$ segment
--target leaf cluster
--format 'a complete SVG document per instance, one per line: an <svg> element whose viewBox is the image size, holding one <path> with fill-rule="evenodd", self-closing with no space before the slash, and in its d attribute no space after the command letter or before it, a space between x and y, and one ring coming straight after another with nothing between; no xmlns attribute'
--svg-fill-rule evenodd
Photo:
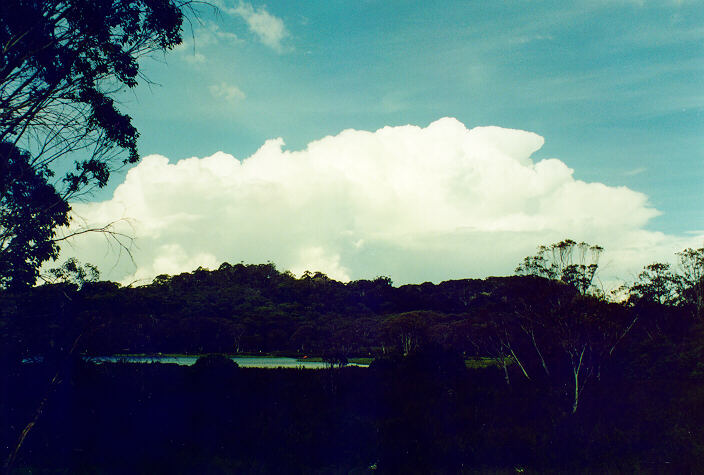
<svg viewBox="0 0 704 475"><path fill-rule="evenodd" d="M169 50L180 43L184 12L191 4L186 0L4 0L0 5L0 173L0 286L33 284L42 263L57 256L58 248L54 229L68 224L69 201L107 184L111 171L139 160L137 145L138 133L129 116L120 111L114 97L119 90L136 86L140 76L139 58L149 54Z"/></svg>
<svg viewBox="0 0 704 475"><path fill-rule="evenodd" d="M523 262L516 267L515 272L524 275L534 275L559 280L576 288L581 294L585 294L592 290L592 284L597 272L599 258L604 249L598 245L591 245L585 242L578 242L569 239L547 246L541 245L535 255L524 258Z"/></svg>
<svg viewBox="0 0 704 475"><path fill-rule="evenodd" d="M36 169L31 166L29 155L9 143L0 143L0 156L5 157L5 161L0 163L0 190L4 190L0 197L0 288L28 286L34 283L38 275L41 263L57 256L59 248L54 240L56 227L68 224L69 206L58 194L54 187L46 182L51 173L45 169Z"/></svg>

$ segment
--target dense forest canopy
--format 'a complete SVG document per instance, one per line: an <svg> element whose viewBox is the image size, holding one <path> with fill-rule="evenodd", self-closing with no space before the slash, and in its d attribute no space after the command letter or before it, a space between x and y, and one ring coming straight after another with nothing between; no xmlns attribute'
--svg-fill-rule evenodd
<svg viewBox="0 0 704 475"><path fill-rule="evenodd" d="M204 467L227 460L236 467L273 471L272 465L310 467L378 464L383 471L411 471L418 467L455 473L462 467L522 466L567 469L618 467L660 468L675 465L685 471L701 462L701 384L704 379L704 326L689 295L661 301L657 291L662 269L647 269L627 302L612 303L561 280L529 275L396 286L386 277L342 283L316 272L298 278L271 265L222 264L219 269L156 277L151 284L135 288L97 280L90 268L71 261L55 271L60 283L0 294L4 376L12 385L12 404L31 415L36 380L45 385L56 371L67 383L54 385L53 406L27 444L24 461L48 467L77 464L142 467L146 460L178 460L185 446L191 452L185 466ZM370 369L346 368L323 371L238 369L230 359L207 356L189 369L172 365L88 364L79 355L155 353L266 353L320 357L342 362L349 356L373 356ZM96 434L100 441L120 440L95 446L84 439L97 415L109 429ZM247 443L252 440L280 443L264 455ZM20 429L8 427L3 437L13 443ZM19 360L43 355L42 364L21 364ZM178 447L164 446L164 429ZM4 417L26 423L14 411ZM65 459L55 457L68 452L82 455ZM132 441L130 433L150 434Z"/></svg>
<svg viewBox="0 0 704 475"><path fill-rule="evenodd" d="M240 471L286 466L287 462L311 471L311 448L320 445L343 456L319 457L312 465L363 467L393 473L442 470L455 473L466 465L532 460L535 466L560 459L548 454L565 448L589 462L593 451L607 461L613 439L639 464L644 464L642 445L664 465L677 458L683 473L704 459L701 429L704 369L704 248L682 250L677 267L652 262L614 300L599 286L598 271L602 247L568 239L539 249L516 267L517 275L394 286L388 276L342 283L320 272L282 273L272 264L222 264L218 269L160 276L138 288L100 280L97 267L71 259L41 275L42 266L59 255L60 228L70 226L72 202L107 184L112 172L139 161L137 130L116 100L117 93L135 88L144 77L139 59L154 53L164 53L182 44L182 25L197 2L185 0L4 0L0 5L0 367L0 382L6 390L0 403L0 448L9 474L32 427L40 434L29 443L27 472L35 465L65 471L74 465L91 472L145 448L139 456L199 454L205 465L232 459ZM327 373L242 372L227 354L318 356L330 364ZM131 354L181 353L202 355L192 369L158 365L137 369L122 364L98 366L88 356ZM281 39L288 34L281 20L244 2L223 11L240 17L261 37L263 21L276 29L263 41L282 54ZM97 231L113 237L119 247L131 239L108 226L72 229L73 235ZM252 440L277 442L275 463L250 445ZM246 96L239 88L224 83L208 87L213 96ZM104 428L96 439L107 442L83 458L91 426ZM150 422L136 430L123 430L122 421L137 414ZM373 359L369 369L344 368L350 356ZM137 439L136 448L111 439L113 432ZM657 449L652 433L666 434L665 448ZM443 123L469 134L463 124L450 120ZM333 444L328 432L354 444ZM126 465L145 471L136 458ZM656 211L638 205L647 217ZM172 429L168 442L161 429ZM636 407L636 417L622 416ZM47 284L34 286L40 276Z"/></svg>
<svg viewBox="0 0 704 475"><path fill-rule="evenodd" d="M441 347L470 358L488 358L503 371L506 384L516 379L549 381L566 388L576 412L582 391L625 346L641 345L672 338L682 339L701 325L696 285L664 268L648 266L632 288L629 300L610 303L597 289L592 292L579 272L595 275L589 265L575 264L576 270L563 266L562 272L543 277L543 269L528 275L394 286L388 277L340 283L321 273L305 273L300 279L288 272L279 272L273 263L254 265L224 263L215 271L201 268L175 276L159 275L150 285L126 288L112 282L98 282L96 269L71 261L53 271L59 283L0 294L5 356L14 359L71 352L93 355L129 353L234 353L384 357L395 354L403 356L431 347ZM676 289L662 288L663 273ZM579 249L572 241L565 245Z"/></svg>
<svg viewBox="0 0 704 475"><path fill-rule="evenodd" d="M486 352L463 327L473 321L471 334L483 326L504 325L498 321L515 320L522 329L548 328L550 316L576 306L567 313L578 313L591 306L592 319L612 313L612 308L630 312L634 309L653 304L700 318L702 280L698 273L704 261L704 249L679 252L683 273L677 273L665 264L650 264L627 289L628 299L619 303L609 303L602 290L592 285L597 266L596 262L585 263L585 255L596 247L568 240L547 247L541 246L536 256L526 258L516 271L525 276L468 279L394 287L388 277L340 283L321 273L305 272L299 279L289 272L279 272L273 263L253 265L223 263L215 272L202 268L175 276L159 275L150 284L138 287L122 287L117 283L100 281L97 268L71 259L47 274L56 283L16 292L2 291L4 321L7 325L34 329L34 335L16 348L24 355L45 351L28 343L31 339L53 341L47 334L51 328L73 332L81 329L82 349L91 353L148 352L266 352L319 353L332 350L359 355L376 354L394 348L406 353L422 341L431 340L470 355Z"/></svg>

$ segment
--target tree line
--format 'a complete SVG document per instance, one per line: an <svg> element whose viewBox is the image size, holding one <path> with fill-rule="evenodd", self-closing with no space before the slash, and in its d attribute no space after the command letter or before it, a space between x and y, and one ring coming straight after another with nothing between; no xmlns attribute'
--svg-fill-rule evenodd
<svg viewBox="0 0 704 475"><path fill-rule="evenodd" d="M570 398L572 411L576 413L584 388L601 375L614 353L664 339L681 339L701 325L701 280L693 282L703 261L704 249L679 252L682 272L676 275L666 264L650 264L628 289L629 297L621 302L609 301L593 283L597 270L596 256L600 250L586 244L568 240L541 248L517 267L518 276L458 280L394 287L388 277L340 283L321 273L305 273L300 279L288 272L279 272L273 263L254 265L224 263L216 270L199 269L173 276L158 275L149 286L121 287L117 283L97 281L97 269L71 260L52 272L60 282L14 292L0 292L5 354L11 360L71 352L93 355L136 353L231 353L382 357L395 354L405 356L435 345L500 367L507 385L518 379L559 387Z"/></svg>
<svg viewBox="0 0 704 475"><path fill-rule="evenodd" d="M123 472L268 472L367 471L373 466L382 473L457 473L494 470L692 472L703 462L704 328L693 303L669 305L641 297L615 304L556 279L528 275L394 287L387 278L343 284L316 274L295 278L271 265L224 265L216 271L198 270L176 276L161 276L148 286L127 289L108 282L93 282L87 271L82 286L66 283L39 286L26 294L2 293L3 328L15 331L13 352L32 347L45 360L34 364L8 364L0 374L8 394L0 403L0 439L10 448L39 404L45 411L13 463L18 469ZM225 356L204 356L192 367L158 364L91 364L79 356L108 344L139 344L145 350L193 340L206 343L224 332L229 322L243 324L242 333L229 334L222 344L267 345L295 355L334 349L342 354L370 351L375 358L369 369L343 367L318 371L239 368ZM56 374L61 376L43 407L40 389ZM212 345L202 351L232 351ZM65 302L58 315L56 302ZM16 325L30 321L25 330Z"/></svg>
<svg viewBox="0 0 704 475"><path fill-rule="evenodd" d="M547 456L556 449L589 461L594 440L613 442L636 455L641 445L692 468L702 459L701 382L704 378L704 248L679 252L679 268L658 262L645 267L635 282L621 289L628 298L615 303L595 284L602 247L568 240L540 248L517 267L518 276L395 286L385 277L342 284L318 272L297 277L269 265L222 264L217 270L158 276L151 284L134 288L100 280L97 268L72 259L42 275L42 265L56 257L72 223L70 202L106 185L113 171L139 162L138 132L114 98L118 90L134 88L143 77L139 59L180 45L183 26L198 3L185 0L5 0L0 3L0 376L5 392L0 404L0 446L14 449L4 467L8 470L54 390L59 410L48 410L29 451L40 466L91 472L125 463L144 471L154 453L187 464L194 454L208 467L227 459L232 471L272 471L283 466L338 465L345 459L353 468L375 460L388 471L405 472L442 466L455 473L466 463L478 464L525 460L533 448ZM360 373L337 380L317 374L236 373L233 368L198 367L185 376L174 368L96 368L86 364L79 355L126 353L278 353L324 356L342 366L347 356L375 356L370 374ZM92 443L86 436L98 415L108 429L97 434L98 443L76 466L67 453L77 454ZM73 228L72 233L103 232L129 253L129 239L108 225ZM283 431L292 435L276 439L283 450L249 456ZM151 423L121 432L123 422L136 413ZM320 435L342 420L340 445ZM664 434L670 448L658 449L647 433ZM619 403L636 410L637 416L622 423ZM163 428L172 429L178 448L164 446ZM131 445L127 436L136 432L150 436ZM207 423L193 426L188 407ZM336 455L317 454L309 448L318 444ZM48 382L50 389L44 396L32 389ZM660 394L675 395L676 402L662 403ZM305 396L284 399L287 389ZM44 363L33 366L21 362L41 358Z"/></svg>

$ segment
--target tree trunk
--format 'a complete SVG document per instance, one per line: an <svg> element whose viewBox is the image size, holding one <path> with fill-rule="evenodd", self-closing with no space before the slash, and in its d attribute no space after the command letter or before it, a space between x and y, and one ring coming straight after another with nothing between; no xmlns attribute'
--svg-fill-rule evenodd
<svg viewBox="0 0 704 475"><path fill-rule="evenodd" d="M510 351L513 358L519 366L525 377L529 380L531 380L531 379L528 374L524 367L521 363L519 359L513 350L511 349Z"/></svg>
<svg viewBox="0 0 704 475"><path fill-rule="evenodd" d="M535 338L534 334L531 330L530 334L532 343L534 348L539 356L541 363L542 366L547 376L551 375L548 369L548 368L541 351L540 351L536 341Z"/></svg>
<svg viewBox="0 0 704 475"><path fill-rule="evenodd" d="M505 379L506 384L510 386L510 380L509 375L507 369L506 359L503 355L501 358Z"/></svg>
<svg viewBox="0 0 704 475"><path fill-rule="evenodd" d="M579 389L579 380L578 369L573 371L574 375L574 385L575 383L574 392L574 399L572 407L572 414L576 413L578 406L580 390Z"/></svg>
<svg viewBox="0 0 704 475"><path fill-rule="evenodd" d="M579 401L579 397L581 392L579 384L579 375L581 368L584 354L586 347L583 346L579 356L579 358L575 365L574 358L571 358L573 367L574 381L574 399L572 409L572 414L576 413L578 406Z"/></svg>

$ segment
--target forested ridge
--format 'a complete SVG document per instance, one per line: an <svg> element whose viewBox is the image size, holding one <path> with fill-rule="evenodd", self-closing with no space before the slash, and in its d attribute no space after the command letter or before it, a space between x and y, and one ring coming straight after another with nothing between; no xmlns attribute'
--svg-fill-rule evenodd
<svg viewBox="0 0 704 475"><path fill-rule="evenodd" d="M9 465L30 469L69 468L76 471L202 473L265 472L336 473L380 471L384 473L455 473L474 470L635 470L654 473L691 471L704 465L704 327L699 299L702 281L685 264L701 262L702 249L681 252L684 275L673 272L666 264L649 265L616 303L592 285L597 265L573 256L575 250L595 248L566 240L525 259L517 269L520 275L395 286L388 277L342 283L317 272L297 277L270 264L223 264L216 270L199 269L173 276L160 275L147 285L132 287L98 280L97 270L72 260L52 270L55 283L0 293L5 400L2 437L9 452ZM332 364L326 371L242 369L220 353L322 357ZM83 359L87 355L182 353L203 355L191 369L172 365L94 364ZM369 369L342 367L349 357L373 358Z"/></svg>
<svg viewBox="0 0 704 475"><path fill-rule="evenodd" d="M695 470L704 463L704 363L704 329L693 301L664 304L641 293L617 304L556 279L530 275L393 286L388 278L340 283L318 272L297 278L270 265L224 264L214 271L203 269L174 276L159 276L149 286L129 287L86 279L0 294L2 307L4 383L7 388L2 435L8 448L46 393L44 412L16 462L17 468L69 468L76 471L190 473L286 472L293 473L368 473L457 473L475 470L636 470L647 473L679 473ZM191 368L172 365L92 364L79 355L127 353L224 353L366 356L375 358L369 369L273 370L239 368L225 357L207 356ZM43 363L20 363L22 358L44 356ZM61 375L59 384L49 383L55 373Z"/></svg>
<svg viewBox="0 0 704 475"><path fill-rule="evenodd" d="M429 348L443 348L467 359L482 358L501 368L508 385L513 380L556 380L570 388L576 410L581 390L615 360L637 356L624 371L649 359L648 372L667 360L668 372L679 368L692 376L703 374L701 324L696 303L682 298L665 304L641 290L623 302L610 302L601 296L580 292L579 288L563 281L531 275L454 280L394 287L388 277L340 283L320 273L307 273L298 279L289 272L279 272L273 263L254 265L224 263L214 272L203 268L173 276L159 275L149 286L122 287L112 282L70 279L17 292L1 292L4 360L13 361L41 356L174 353L280 354L298 356L388 357L394 355L404 356Z"/></svg>
<svg viewBox="0 0 704 475"><path fill-rule="evenodd" d="M616 303L591 295L583 295L574 287L563 282L532 275L472 279L394 286L388 277L340 283L320 273L305 273L300 279L287 272L279 272L273 264L250 265L225 263L215 272L203 268L173 276L158 276L150 285L127 287L104 281L66 282L40 286L22 291L1 293L3 326L7 329L8 345L25 357L42 354L79 336L78 352L90 354L137 353L262 353L319 354L332 350L355 356L376 355L397 351L405 354L431 341L469 355L482 355L489 351L480 341L516 329L532 338L568 324L586 330L589 324L607 340L607 335L650 325L687 328L697 322L694 304L666 305L648 299Z"/></svg>
<svg viewBox="0 0 704 475"><path fill-rule="evenodd" d="M75 337L81 334L80 351L91 354L172 352L177 353L266 353L277 352L318 354L334 350L358 356L401 350L405 352L427 340L437 341L469 354L477 352L469 334L460 335L469 320L479 324L479 316L498 306L508 313L514 297L534 298L557 290L567 296L578 297L573 289L541 278L520 276L480 280L470 279L394 287L387 277L343 283L331 279L321 273L307 274L300 278L277 271L274 265L223 265L216 271L202 269L174 276L158 276L152 284L138 287L123 287L111 282L85 282L82 287L69 283L40 286L23 292L2 294L4 323L11 327L32 329L21 337L23 356L41 353L61 340L70 341L62 332L70 330ZM405 330L409 340L404 349L401 335Z"/></svg>
<svg viewBox="0 0 704 475"><path fill-rule="evenodd" d="M262 5L182 0L3 0L0 4L0 296L0 458L5 473L460 473L581 472L696 473L704 466L704 248L680 251L677 269L661 262L649 265L614 298L595 285L602 246L569 240L541 247L517 266L515 276L395 286L387 277L341 283L317 271L298 277L268 264L222 264L217 270L199 269L177 275L161 275L145 285L134 286L99 280L98 268L72 258L51 269L67 241L79 235L101 233L121 254L131 256L139 233L124 231L126 218L90 224L77 216L78 204L109 184L111 174L139 164L138 137L124 94L149 81L143 60L176 49L193 51L191 68L207 56L196 52L195 37L203 34L203 45L246 38L201 16L206 11L233 16L264 44L283 54L282 38L303 39ZM321 357L328 366L324 370L241 368L230 358L234 354ZM98 362L90 356L163 353L199 355L193 367L158 363ZM210 85L200 80L198 87L223 103L250 95L260 105L265 95L224 82ZM370 199L373 209L395 214L406 200L399 196L389 201ZM463 204L462 218L445 229L461 229L473 216ZM540 195L534 190L507 196L517 204ZM351 356L369 359L369 368L345 367ZM240 54L215 54L236 62L243 71L250 70ZM263 226L266 221L237 219L232 227ZM651 215L639 195L635 214ZM489 174L507 188L506 175L493 172ZM591 214L572 216L591 225ZM198 95L197 106L207 111L207 103ZM538 163L529 172L551 169ZM296 14L303 26L310 18ZM387 189L388 182L369 182ZM346 28L332 28L338 37ZM123 217L135 214L129 205ZM267 64L257 52L257 64Z"/></svg>

